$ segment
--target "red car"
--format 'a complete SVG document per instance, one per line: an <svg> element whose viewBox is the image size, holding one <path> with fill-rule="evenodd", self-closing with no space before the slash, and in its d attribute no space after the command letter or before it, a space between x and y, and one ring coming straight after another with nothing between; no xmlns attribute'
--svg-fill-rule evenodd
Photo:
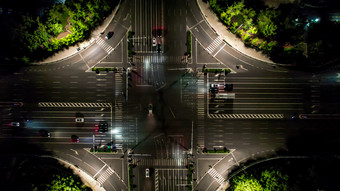
<svg viewBox="0 0 340 191"><path fill-rule="evenodd" d="M75 142L78 143L79 141L79 137L75 135L71 135L71 142Z"/></svg>

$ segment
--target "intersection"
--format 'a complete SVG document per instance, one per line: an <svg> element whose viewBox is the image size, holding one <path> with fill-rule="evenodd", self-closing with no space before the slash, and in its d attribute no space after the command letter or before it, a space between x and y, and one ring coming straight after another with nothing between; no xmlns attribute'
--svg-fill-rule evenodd
<svg viewBox="0 0 340 191"><path fill-rule="evenodd" d="M129 165L133 166L133 184L136 190L188 190L188 164L194 164L193 183L194 190L215 190L224 184L230 171L244 161L268 154L287 147L290 138L299 135L306 127L315 130L316 134L324 131L316 126L322 122L316 123L294 119L301 114L338 113L340 92L339 85L332 72L318 73L308 73L253 59L236 51L210 28L195 0L182 1L128 0L121 3L119 11L105 31L90 46L67 59L48 64L27 66L11 74L1 76L0 85L2 91L0 95L1 102L23 102L23 107L1 107L2 120L1 139L22 140L40 145L57 157L69 162L88 174L107 190L129 190ZM223 88L226 83L233 84L234 99L216 99L211 97L209 90L210 84L218 84ZM120 146L116 153L90 152L91 147L105 147L109 142ZM224 76L212 73L204 74L201 68L205 65L209 68L230 68L232 72ZM192 54L190 59L186 55L186 30L192 33ZM17 131L8 125L15 117L25 121L23 130ZM203 149L225 148L231 151L227 154L202 154ZM107 133L96 132L96 125L101 121L105 121L110 125ZM93 72L92 67L105 68L118 67L119 72ZM39 136L39 129L46 129L52 134L49 138ZM128 41L132 42L134 55L128 57ZM79 124L74 120L79 114L84 117L84 122ZM78 135L79 143L71 143L71 135ZM113 37L105 41L107 31L114 31ZM127 36L128 31L134 31L132 39ZM149 103L153 106L151 116L148 110ZM150 177L146 177L146 169L150 169ZM221 88L220 93L227 93ZM152 45L155 38L156 46Z"/></svg>

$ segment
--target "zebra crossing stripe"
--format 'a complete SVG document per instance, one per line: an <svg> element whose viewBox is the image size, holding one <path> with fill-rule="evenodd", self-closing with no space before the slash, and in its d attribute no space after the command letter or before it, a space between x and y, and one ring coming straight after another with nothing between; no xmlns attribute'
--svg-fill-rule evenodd
<svg viewBox="0 0 340 191"><path fill-rule="evenodd" d="M208 173L221 185L225 180L214 168L210 168L212 169L209 169Z"/></svg>
<svg viewBox="0 0 340 191"><path fill-rule="evenodd" d="M283 119L284 117L284 115L282 114L209 114L208 117L210 118L227 119Z"/></svg>
<svg viewBox="0 0 340 191"><path fill-rule="evenodd" d="M113 173L113 171L109 168L107 168L107 170L97 178L97 181L102 185Z"/></svg>
<svg viewBox="0 0 340 191"><path fill-rule="evenodd" d="M38 105L38 107L112 107L112 104L110 103L79 103L61 102L39 102Z"/></svg>
<svg viewBox="0 0 340 191"><path fill-rule="evenodd" d="M110 53L115 49L109 45L106 41L101 38L97 38L96 40L96 44L97 44L102 48L109 54Z"/></svg>
<svg viewBox="0 0 340 191"><path fill-rule="evenodd" d="M219 35L206 49L209 53L210 55L222 42L222 40Z"/></svg>

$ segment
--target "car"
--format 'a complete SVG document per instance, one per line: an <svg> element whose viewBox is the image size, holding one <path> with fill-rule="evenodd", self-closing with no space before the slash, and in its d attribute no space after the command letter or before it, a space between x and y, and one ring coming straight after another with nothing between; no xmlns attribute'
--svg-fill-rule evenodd
<svg viewBox="0 0 340 191"><path fill-rule="evenodd" d="M102 133L104 133L108 131L108 123L105 121L100 121L98 127L98 131Z"/></svg>
<svg viewBox="0 0 340 191"><path fill-rule="evenodd" d="M157 29L157 36L160 37L162 36L162 29Z"/></svg>
<svg viewBox="0 0 340 191"><path fill-rule="evenodd" d="M157 52L160 53L161 51L161 44L159 42L157 45Z"/></svg>
<svg viewBox="0 0 340 191"><path fill-rule="evenodd" d="M146 168L145 172L146 174L146 178L149 178L150 174L150 172L149 168Z"/></svg>
<svg viewBox="0 0 340 191"><path fill-rule="evenodd" d="M153 105L151 102L148 106L148 109L149 113L147 114L152 115L153 115Z"/></svg>
<svg viewBox="0 0 340 191"><path fill-rule="evenodd" d="M107 40L111 38L113 36L114 32L113 31L109 31L107 35L105 37Z"/></svg>
<svg viewBox="0 0 340 191"><path fill-rule="evenodd" d="M154 48L157 44L156 42L156 38L153 37L152 44Z"/></svg>
<svg viewBox="0 0 340 191"><path fill-rule="evenodd" d="M75 142L78 143L79 141L79 137L75 135L71 135L71 142Z"/></svg>
<svg viewBox="0 0 340 191"><path fill-rule="evenodd" d="M233 89L233 84L225 84L225 90L228 91L232 91Z"/></svg>
<svg viewBox="0 0 340 191"><path fill-rule="evenodd" d="M50 133L46 130L44 129L40 129L39 132L39 136L42 137L50 137Z"/></svg>
<svg viewBox="0 0 340 191"><path fill-rule="evenodd" d="M75 122L79 123L83 123L84 122L84 118L82 117L76 117L75 120Z"/></svg>
<svg viewBox="0 0 340 191"><path fill-rule="evenodd" d="M210 86L209 91L214 94L219 92L219 84L210 84Z"/></svg>
<svg viewBox="0 0 340 191"><path fill-rule="evenodd" d="M20 122L11 122L9 125L9 126L14 127L20 127Z"/></svg>

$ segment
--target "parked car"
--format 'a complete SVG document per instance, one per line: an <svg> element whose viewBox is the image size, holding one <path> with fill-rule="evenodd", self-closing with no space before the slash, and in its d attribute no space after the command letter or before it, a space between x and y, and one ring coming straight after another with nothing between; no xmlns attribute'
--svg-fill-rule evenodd
<svg viewBox="0 0 340 191"><path fill-rule="evenodd" d="M114 32L113 31L109 31L107 35L105 37L107 40L111 38L113 36Z"/></svg>

